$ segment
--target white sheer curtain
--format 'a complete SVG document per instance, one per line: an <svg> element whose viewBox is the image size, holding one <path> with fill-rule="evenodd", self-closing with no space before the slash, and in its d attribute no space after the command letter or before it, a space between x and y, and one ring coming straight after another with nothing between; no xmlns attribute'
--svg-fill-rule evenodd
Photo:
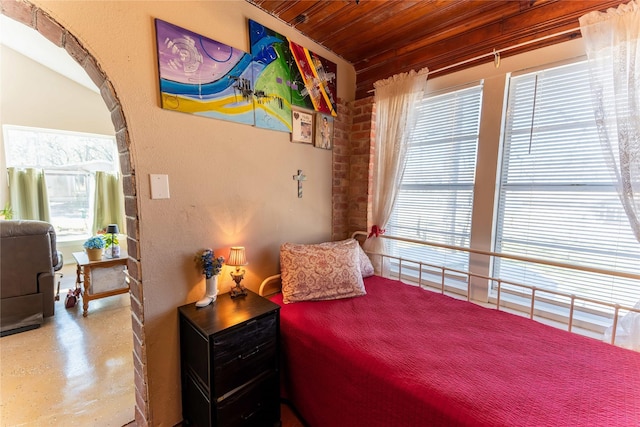
<svg viewBox="0 0 640 427"><path fill-rule="evenodd" d="M375 93L375 141L373 173L372 221L373 225L369 238L365 243L365 249L374 253L383 251L383 242L376 237L383 232L390 217L403 176L408 142L415 126L416 116L416 104L422 98L429 70L425 68L417 72L413 70L407 73L402 73L374 83ZM380 273L381 265L373 258L375 270Z"/></svg>
<svg viewBox="0 0 640 427"><path fill-rule="evenodd" d="M640 243L640 3L636 0L605 12L593 12L580 17L580 24L590 68L592 91L596 121L605 158L616 180L619 196L636 238ZM620 323L621 329L615 333L620 336L616 341L625 346L640 350L640 314L628 313ZM612 332L610 327L607 334ZM640 301L636 306L640 308Z"/></svg>
<svg viewBox="0 0 640 427"><path fill-rule="evenodd" d="M620 197L636 238L640 243L640 3L636 0L605 12L590 13L580 18L581 31L584 39L591 72L591 80L596 120L605 157L616 179Z"/></svg>

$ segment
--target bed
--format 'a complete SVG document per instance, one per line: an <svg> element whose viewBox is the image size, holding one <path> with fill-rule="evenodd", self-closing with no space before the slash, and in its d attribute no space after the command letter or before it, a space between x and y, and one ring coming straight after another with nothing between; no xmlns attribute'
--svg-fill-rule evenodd
<svg viewBox="0 0 640 427"><path fill-rule="evenodd" d="M281 340L283 347L282 387L284 396L310 427L366 426L640 426L640 353L618 347L501 311L491 309L374 275L362 279L362 291L358 295L326 300L287 301L292 292L285 291L287 279L306 277L315 261L305 261L286 278L288 264L281 251L283 292L269 297L281 306ZM309 253L303 253L301 259L309 259Z"/></svg>

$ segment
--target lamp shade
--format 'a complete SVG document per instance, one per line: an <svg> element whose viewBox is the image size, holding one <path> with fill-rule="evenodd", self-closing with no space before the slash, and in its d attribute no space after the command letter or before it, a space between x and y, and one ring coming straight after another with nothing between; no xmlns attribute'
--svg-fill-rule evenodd
<svg viewBox="0 0 640 427"><path fill-rule="evenodd" d="M248 264L245 253L245 247L231 247L229 255L226 264L230 266L243 266Z"/></svg>
<svg viewBox="0 0 640 427"><path fill-rule="evenodd" d="M117 234L119 233L119 229L117 224L109 224L106 229L106 233L109 234Z"/></svg>

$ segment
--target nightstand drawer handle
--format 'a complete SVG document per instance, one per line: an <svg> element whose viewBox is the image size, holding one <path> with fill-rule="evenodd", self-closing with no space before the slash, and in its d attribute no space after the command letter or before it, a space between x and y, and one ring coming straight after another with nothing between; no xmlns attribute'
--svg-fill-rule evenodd
<svg viewBox="0 0 640 427"><path fill-rule="evenodd" d="M251 352L247 354L241 355L238 356L239 359L243 360L247 359L251 357L260 351L260 349L259 347L255 347L255 349Z"/></svg>
<svg viewBox="0 0 640 427"><path fill-rule="evenodd" d="M255 412L256 411L252 412L248 415L243 415L240 417L244 420L247 420L251 418L255 413Z"/></svg>
<svg viewBox="0 0 640 427"><path fill-rule="evenodd" d="M256 410L252 412L247 415L241 415L241 418L246 421L253 417L260 409L262 405L263 404L259 403L257 405L257 410Z"/></svg>

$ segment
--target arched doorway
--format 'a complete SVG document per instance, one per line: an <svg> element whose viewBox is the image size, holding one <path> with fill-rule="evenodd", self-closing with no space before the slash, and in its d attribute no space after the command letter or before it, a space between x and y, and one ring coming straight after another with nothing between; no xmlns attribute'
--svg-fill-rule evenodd
<svg viewBox="0 0 640 427"><path fill-rule="evenodd" d="M135 417L137 425L142 426L148 425L148 380L146 374L146 356L142 350L145 345L142 288L141 262L139 252L139 234L138 203L136 191L135 171L131 159L130 149L131 141L129 137L125 115L113 86L90 52L86 50L74 35L39 8L28 2L2 1L2 14L23 24L37 31L55 45L64 49L86 72L98 88L111 116L116 135L121 171L123 175L123 186L125 198L125 207L128 237L127 241L129 258L128 262L131 290L130 294L132 315L132 325L134 344L133 348L135 393Z"/></svg>

